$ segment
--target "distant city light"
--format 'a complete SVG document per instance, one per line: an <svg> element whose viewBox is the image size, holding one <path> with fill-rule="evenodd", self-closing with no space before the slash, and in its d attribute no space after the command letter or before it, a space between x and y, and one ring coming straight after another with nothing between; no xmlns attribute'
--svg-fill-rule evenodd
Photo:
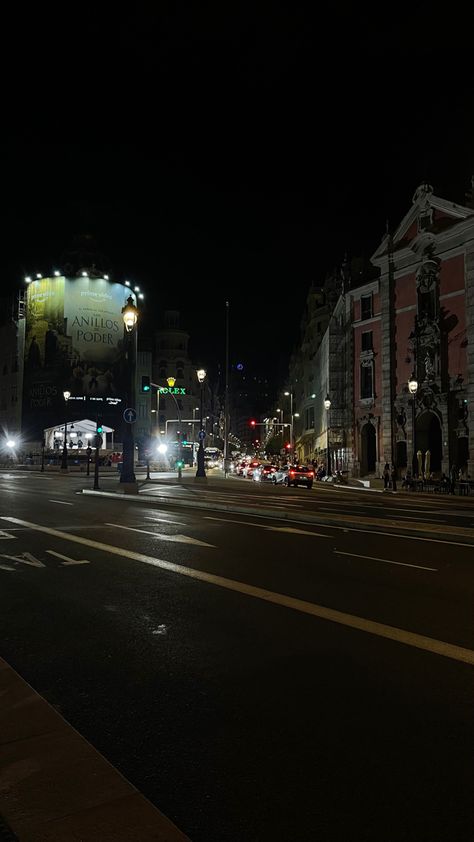
<svg viewBox="0 0 474 842"><path fill-rule="evenodd" d="M107 274L103 276L104 278L104 280L109 280L109 276Z"/></svg>
<svg viewBox="0 0 474 842"><path fill-rule="evenodd" d="M37 279L41 279L42 278L42 274L40 273L36 273L36 277Z"/></svg>
<svg viewBox="0 0 474 842"><path fill-rule="evenodd" d="M130 282L127 280L125 280L125 285L129 287L130 286Z"/></svg>
<svg viewBox="0 0 474 842"><path fill-rule="evenodd" d="M32 278L30 276L26 276L28 277L24 277L26 278L24 279L26 283L30 283L32 282Z"/></svg>
<svg viewBox="0 0 474 842"><path fill-rule="evenodd" d="M139 293L138 298L142 300L144 299L144 295L143 293Z"/></svg>
<svg viewBox="0 0 474 842"><path fill-rule="evenodd" d="M15 448L17 444L16 440L12 439L8 439L6 443L7 445L10 449L14 449Z"/></svg>
<svg viewBox="0 0 474 842"><path fill-rule="evenodd" d="M54 271L54 276L57 277L61 276L60 275L60 272L57 270Z"/></svg>
<svg viewBox="0 0 474 842"><path fill-rule="evenodd" d="M85 271L83 271L82 274L83 277L88 277L88 273Z"/></svg>
<svg viewBox="0 0 474 842"><path fill-rule="evenodd" d="M164 443L162 443L158 445L157 449L159 453L163 455L166 454L167 450L168 449L166 444Z"/></svg>
<svg viewBox="0 0 474 842"><path fill-rule="evenodd" d="M138 293L140 290L138 286L135 286L134 289L134 291Z"/></svg>

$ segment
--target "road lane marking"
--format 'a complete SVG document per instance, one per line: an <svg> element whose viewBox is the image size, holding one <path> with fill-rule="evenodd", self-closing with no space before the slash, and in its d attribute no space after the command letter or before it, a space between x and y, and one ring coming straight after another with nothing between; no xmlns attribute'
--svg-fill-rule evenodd
<svg viewBox="0 0 474 842"><path fill-rule="evenodd" d="M13 567L6 565L0 563L0 570L9 571L9 572L13 572L16 570Z"/></svg>
<svg viewBox="0 0 474 842"><path fill-rule="evenodd" d="M162 518L158 518L149 516L144 516L144 520L149 520L157 523L161 523L173 525L187 526L188 524L184 522L174 521Z"/></svg>
<svg viewBox="0 0 474 842"><path fill-rule="evenodd" d="M370 560L377 561L400 566L411 567L421 569L427 571L434 572L438 572L438 569L419 565L399 562L397 561L389 560L377 557L372 557L349 552L334 550L333 551L335 554Z"/></svg>
<svg viewBox="0 0 474 842"><path fill-rule="evenodd" d="M208 516L204 516L203 519L230 523L238 525L246 525L258 528L262 528L271 531L295 534L309 535L315 537L329 538L329 536L324 534L298 528L288 527L279 527L245 521L240 521L233 519Z"/></svg>
<svg viewBox="0 0 474 842"><path fill-rule="evenodd" d="M199 540L194 538L182 535L169 535L127 526L119 524L110 523L106 522L105 525L124 530L131 531L147 535L150 535L160 540L171 542L190 544L203 547L216 548L216 546Z"/></svg>
<svg viewBox="0 0 474 842"><path fill-rule="evenodd" d="M259 599L266 602L287 608L363 632L367 633L474 666L474 651L469 649L395 627L350 614L234 580L145 555L122 548L78 536L65 533L55 529L12 517L2 517L1 519L68 541L143 563L190 578Z"/></svg>
<svg viewBox="0 0 474 842"><path fill-rule="evenodd" d="M60 566L66 566L87 564L91 563L87 560L77 560L73 559L55 551L51 550L46 550L47 553L58 558L63 559L64 563Z"/></svg>
<svg viewBox="0 0 474 842"><path fill-rule="evenodd" d="M49 502L52 502L64 505L73 506L74 504L70 502L63 501L61 500L49 499Z"/></svg>
<svg viewBox="0 0 474 842"><path fill-rule="evenodd" d="M0 530L0 540L16 539L16 536L11 535L9 532L2 530Z"/></svg>
<svg viewBox="0 0 474 842"><path fill-rule="evenodd" d="M1 554L1 558L6 558L14 561L38 568L45 568L44 564L30 553L28 552L24 552L16 556L7 554Z"/></svg>

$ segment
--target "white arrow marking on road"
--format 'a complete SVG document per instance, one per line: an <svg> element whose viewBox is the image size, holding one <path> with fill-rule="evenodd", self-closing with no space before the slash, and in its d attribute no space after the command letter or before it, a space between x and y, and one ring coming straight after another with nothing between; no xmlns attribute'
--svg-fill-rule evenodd
<svg viewBox="0 0 474 842"><path fill-rule="evenodd" d="M216 548L216 546L199 540L197 539L182 535L167 535L163 533L159 533L126 526L120 524L106 523L104 524L112 527L136 532L143 534L150 535L160 540L171 542L185 543L210 548Z"/></svg>
<svg viewBox="0 0 474 842"><path fill-rule="evenodd" d="M64 563L59 566L66 566L87 564L91 563L87 560L78 560L72 559L62 554L55 551L50 550L46 550L47 553L56 557L63 559Z"/></svg>
<svg viewBox="0 0 474 842"><path fill-rule="evenodd" d="M45 565L28 552L25 552L20 555L16 556L4 554L1 554L2 557L21 563L31 566L39 568L45 568Z"/></svg>
<svg viewBox="0 0 474 842"><path fill-rule="evenodd" d="M210 584L273 604L284 607L350 628L458 661L474 666L474 651L460 646L354 615L242 582L156 558L115 546L62 532L53 528L11 517L0 516L2 519L63 540L75 543L115 555L150 565L160 569Z"/></svg>
<svg viewBox="0 0 474 842"><path fill-rule="evenodd" d="M11 539L16 539L16 536L14 536L3 530L0 530L0 540Z"/></svg>
<svg viewBox="0 0 474 842"><path fill-rule="evenodd" d="M16 569L12 567L6 565L0 564L0 570L4 570L7 571L12 572Z"/></svg>
<svg viewBox="0 0 474 842"><path fill-rule="evenodd" d="M329 538L330 536L324 534L292 527L279 527L263 524L245 521L240 521L233 519L223 518L208 516L204 516L204 519L232 523L238 525L248 525L253 527L265 529L271 531L280 532L284 532L292 534L299 534L317 537Z"/></svg>

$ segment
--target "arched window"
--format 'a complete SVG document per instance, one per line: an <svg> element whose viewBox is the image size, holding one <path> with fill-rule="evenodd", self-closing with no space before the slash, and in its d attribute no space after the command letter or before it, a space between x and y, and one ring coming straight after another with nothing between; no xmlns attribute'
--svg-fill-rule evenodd
<svg viewBox="0 0 474 842"><path fill-rule="evenodd" d="M159 364L159 377L163 379L166 378L167 365L166 361L162 360Z"/></svg>
<svg viewBox="0 0 474 842"><path fill-rule="evenodd" d="M176 375L178 379L183 379L184 377L184 363L181 361L177 361L176 366Z"/></svg>

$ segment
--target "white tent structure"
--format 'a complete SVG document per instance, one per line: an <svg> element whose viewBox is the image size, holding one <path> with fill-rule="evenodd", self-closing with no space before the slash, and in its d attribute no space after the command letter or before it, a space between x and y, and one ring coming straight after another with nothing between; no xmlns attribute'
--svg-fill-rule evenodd
<svg viewBox="0 0 474 842"><path fill-rule="evenodd" d="M63 448L65 429L66 426L66 438L68 450L84 450L89 446L89 442L93 439L96 433L96 422L88 419L70 421L44 430L45 447L52 450ZM102 425L103 430L102 435L103 443L101 449L114 450L114 429L104 425Z"/></svg>

